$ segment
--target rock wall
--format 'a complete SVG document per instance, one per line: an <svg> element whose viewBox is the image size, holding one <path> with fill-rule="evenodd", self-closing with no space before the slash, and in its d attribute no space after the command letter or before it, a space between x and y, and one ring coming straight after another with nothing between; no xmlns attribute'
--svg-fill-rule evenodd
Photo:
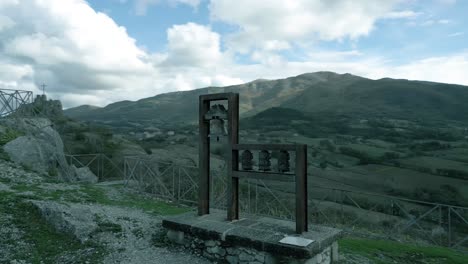
<svg viewBox="0 0 468 264"><path fill-rule="evenodd" d="M204 240L179 231L169 230L167 234L168 238L173 242L182 245L193 252L197 255L202 256L212 261L216 262L234 264L280 264L284 263L293 264L330 264L338 260L338 245L336 241L330 246L325 248L323 251L308 259L297 259L281 256L276 256L264 251L260 251L252 248L233 246L217 240Z"/></svg>

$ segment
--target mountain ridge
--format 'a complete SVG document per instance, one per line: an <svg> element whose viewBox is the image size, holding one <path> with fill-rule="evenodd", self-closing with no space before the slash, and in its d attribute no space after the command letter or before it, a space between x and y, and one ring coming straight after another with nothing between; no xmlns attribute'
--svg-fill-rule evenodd
<svg viewBox="0 0 468 264"><path fill-rule="evenodd" d="M198 105L198 95L222 92L236 92L240 94L240 111L241 117L252 116L273 107L289 108L308 113L330 112L350 114L360 118L385 116L393 118L414 118L468 121L468 107L464 104L468 99L468 86L432 82L385 78L374 80L346 73L342 74L323 71L303 74L276 80L265 80L259 79L244 84L221 87L206 87L188 91L166 93L134 101L125 101L117 102L101 108L88 108L78 107L81 111L72 108L65 110L65 114L73 118L98 121L115 121L122 120L166 122L171 123L195 123L197 119Z"/></svg>

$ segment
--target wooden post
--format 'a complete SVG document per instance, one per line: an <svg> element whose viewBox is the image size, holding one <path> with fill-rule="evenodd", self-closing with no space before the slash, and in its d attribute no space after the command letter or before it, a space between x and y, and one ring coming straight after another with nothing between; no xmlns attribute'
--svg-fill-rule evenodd
<svg viewBox="0 0 468 264"><path fill-rule="evenodd" d="M209 153L210 147L210 142L208 137L210 128L209 125L209 121L206 121L204 118L205 113L209 110L210 105L210 101L204 99L202 95L199 98L199 160L199 194L198 211L198 215L203 215L209 213L209 205L210 199L209 195L210 189L210 157Z"/></svg>
<svg viewBox="0 0 468 264"><path fill-rule="evenodd" d="M233 170L238 171L238 150L233 149L232 147L234 144L238 144L238 134L239 128L238 124L239 118L239 94L233 94L235 93L229 95L228 104L228 134L227 154L228 154L226 167L227 169L227 217L229 221L231 221L239 218L239 179L232 176Z"/></svg>
<svg viewBox="0 0 468 264"><path fill-rule="evenodd" d="M296 148L296 233L300 234L308 231L308 222L307 215L308 217L307 198L308 200L307 191L307 150L306 145L297 145Z"/></svg>

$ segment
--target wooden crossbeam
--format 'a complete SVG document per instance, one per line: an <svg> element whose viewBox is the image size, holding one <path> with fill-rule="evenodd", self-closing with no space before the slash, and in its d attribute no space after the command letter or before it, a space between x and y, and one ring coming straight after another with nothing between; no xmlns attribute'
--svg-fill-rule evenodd
<svg viewBox="0 0 468 264"><path fill-rule="evenodd" d="M236 144L231 147L235 150L277 150L294 151L296 150L297 144Z"/></svg>
<svg viewBox="0 0 468 264"><path fill-rule="evenodd" d="M233 171L232 173L232 177L239 178L249 178L253 179L270 180L286 182L294 182L295 180L295 174L290 174L276 173L266 172L246 171Z"/></svg>

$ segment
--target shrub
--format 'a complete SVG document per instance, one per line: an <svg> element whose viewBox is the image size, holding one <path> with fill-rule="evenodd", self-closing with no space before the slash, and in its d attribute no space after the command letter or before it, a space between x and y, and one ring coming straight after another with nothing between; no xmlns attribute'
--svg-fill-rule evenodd
<svg viewBox="0 0 468 264"><path fill-rule="evenodd" d="M22 133L13 129L7 128L7 130L3 133L0 134L0 146L2 146L15 139L18 137L23 135Z"/></svg>

